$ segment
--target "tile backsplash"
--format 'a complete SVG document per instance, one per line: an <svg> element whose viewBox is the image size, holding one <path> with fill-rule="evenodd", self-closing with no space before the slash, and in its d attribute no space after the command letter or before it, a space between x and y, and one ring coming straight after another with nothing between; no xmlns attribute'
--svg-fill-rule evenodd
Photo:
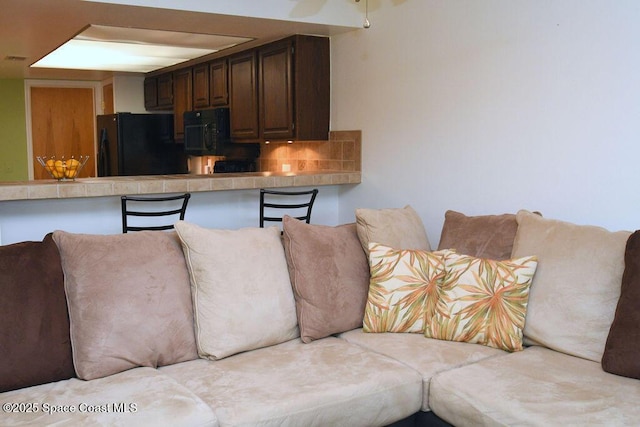
<svg viewBox="0 0 640 427"><path fill-rule="evenodd" d="M296 141L290 144L285 142L279 143L261 144L261 154L258 160L258 167L260 171L284 172L323 171L361 171L361 131L330 131L329 141Z"/></svg>
<svg viewBox="0 0 640 427"><path fill-rule="evenodd" d="M256 163L259 172L267 172L342 171L361 171L361 130L355 130L351 131L331 131L327 141L296 141L290 144L285 142L273 142L269 144L260 143L260 156ZM213 173L213 166L216 160L224 160L224 157L207 156L197 157L191 159L190 169L199 174Z"/></svg>

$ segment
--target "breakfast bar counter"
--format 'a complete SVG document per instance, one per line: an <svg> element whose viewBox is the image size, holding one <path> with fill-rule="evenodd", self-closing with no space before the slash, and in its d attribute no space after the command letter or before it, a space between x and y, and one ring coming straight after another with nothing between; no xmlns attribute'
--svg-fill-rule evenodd
<svg viewBox="0 0 640 427"><path fill-rule="evenodd" d="M43 180L15 182L0 182L0 201L57 199L84 198L129 195L160 194L182 192L204 192L234 190L244 190L264 188L276 188L352 184L361 183L361 171L315 171L311 172L282 173L276 172L252 172L199 175L191 174L119 177L82 178L72 181Z"/></svg>

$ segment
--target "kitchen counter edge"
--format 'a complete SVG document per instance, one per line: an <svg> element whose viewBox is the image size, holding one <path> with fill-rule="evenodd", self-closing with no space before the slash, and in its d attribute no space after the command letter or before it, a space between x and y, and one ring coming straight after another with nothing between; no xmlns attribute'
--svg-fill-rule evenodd
<svg viewBox="0 0 640 427"><path fill-rule="evenodd" d="M47 180L12 182L0 182L0 201L80 198L172 193L191 192L201 192L273 188L320 186L327 185L360 184L361 180L361 171L319 171L318 172L286 173L265 172L200 175L187 174L175 175L81 178L74 181L61 181Z"/></svg>

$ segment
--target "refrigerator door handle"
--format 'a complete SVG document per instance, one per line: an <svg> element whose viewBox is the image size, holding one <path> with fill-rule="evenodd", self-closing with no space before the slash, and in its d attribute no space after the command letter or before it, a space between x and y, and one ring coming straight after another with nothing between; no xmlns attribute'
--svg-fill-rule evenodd
<svg viewBox="0 0 640 427"><path fill-rule="evenodd" d="M110 176L110 167L107 132L106 127L101 130L101 135L99 148L98 169L98 176Z"/></svg>

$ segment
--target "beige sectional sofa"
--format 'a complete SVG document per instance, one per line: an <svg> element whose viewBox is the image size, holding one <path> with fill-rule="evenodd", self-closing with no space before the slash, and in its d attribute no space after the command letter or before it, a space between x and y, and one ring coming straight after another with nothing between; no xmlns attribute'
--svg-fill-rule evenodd
<svg viewBox="0 0 640 427"><path fill-rule="evenodd" d="M418 215L409 206L401 209L357 210L357 223L333 227L308 224L286 217L282 239L278 229L208 230L186 222L176 223L176 232L144 232L110 236L73 234L58 230L39 241L0 246L0 396L2 425L332 426L495 425L638 425L640 411L640 233L616 232L549 219L529 212L471 217L448 211L437 251L432 249Z"/></svg>

